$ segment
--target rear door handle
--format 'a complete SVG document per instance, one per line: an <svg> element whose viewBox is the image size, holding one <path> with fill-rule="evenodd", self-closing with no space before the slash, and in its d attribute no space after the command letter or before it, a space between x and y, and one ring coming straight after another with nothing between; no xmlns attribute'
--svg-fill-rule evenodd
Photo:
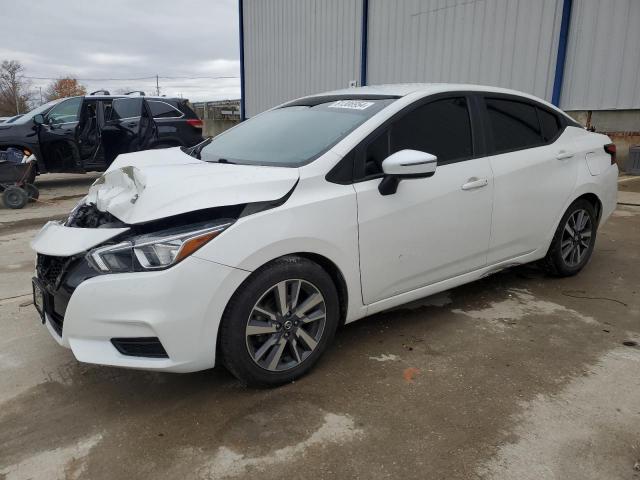
<svg viewBox="0 0 640 480"><path fill-rule="evenodd" d="M484 178L479 179L475 177L471 177L466 183L461 186L462 190L471 190L480 188L484 187L488 185L488 179Z"/></svg>
<svg viewBox="0 0 640 480"><path fill-rule="evenodd" d="M571 158L574 156L574 153L565 151L560 151L556 157L557 160L563 160Z"/></svg>

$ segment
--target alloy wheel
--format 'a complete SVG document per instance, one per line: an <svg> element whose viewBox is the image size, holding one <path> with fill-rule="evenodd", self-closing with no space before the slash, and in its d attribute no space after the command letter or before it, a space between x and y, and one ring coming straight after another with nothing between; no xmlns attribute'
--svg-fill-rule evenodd
<svg viewBox="0 0 640 480"><path fill-rule="evenodd" d="M307 281L299 279L290 279L279 282L268 289L255 304L248 318L245 332L247 349L253 361L260 367L269 371L279 372L291 369L301 364L316 348L322 337L326 322L326 308L325 299L317 287Z"/></svg>
<svg viewBox="0 0 640 480"><path fill-rule="evenodd" d="M570 267L575 267L581 263L588 251L592 240L592 226L591 219L588 213L585 209L578 209L571 214L567 220L562 234L560 251L563 261Z"/></svg>

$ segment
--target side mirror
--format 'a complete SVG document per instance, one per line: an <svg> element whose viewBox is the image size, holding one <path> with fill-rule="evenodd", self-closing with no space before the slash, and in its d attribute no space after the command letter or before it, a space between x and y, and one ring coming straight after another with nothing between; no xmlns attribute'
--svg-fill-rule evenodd
<svg viewBox="0 0 640 480"><path fill-rule="evenodd" d="M379 185L379 192L383 195L388 195L396 193L399 182L403 179L432 177L435 173L437 165L437 157L429 153L415 150L406 149L395 153L386 158L382 163L382 168L385 176Z"/></svg>
<svg viewBox="0 0 640 480"><path fill-rule="evenodd" d="M36 114L33 118L33 122L37 125L42 125L45 123L45 119L43 114Z"/></svg>

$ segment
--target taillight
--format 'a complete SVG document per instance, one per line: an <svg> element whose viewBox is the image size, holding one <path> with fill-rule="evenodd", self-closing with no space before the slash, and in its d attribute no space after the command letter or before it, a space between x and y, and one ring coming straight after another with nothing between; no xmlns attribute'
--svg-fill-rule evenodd
<svg viewBox="0 0 640 480"><path fill-rule="evenodd" d="M617 164L616 163L616 154L617 150L616 149L616 145L613 143L611 143L604 146L604 148L605 152L610 155L611 159L611 165Z"/></svg>
<svg viewBox="0 0 640 480"><path fill-rule="evenodd" d="M195 128L203 128L203 121L199 119L187 119L186 122L191 126Z"/></svg>

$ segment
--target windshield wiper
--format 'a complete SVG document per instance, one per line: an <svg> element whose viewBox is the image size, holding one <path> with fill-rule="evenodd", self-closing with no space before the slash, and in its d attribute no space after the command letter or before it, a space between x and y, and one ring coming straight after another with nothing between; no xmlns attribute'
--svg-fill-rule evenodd
<svg viewBox="0 0 640 480"><path fill-rule="evenodd" d="M185 153L198 159L201 160L201 150L211 142L212 138L208 138L202 142L192 147L181 147L181 150Z"/></svg>

